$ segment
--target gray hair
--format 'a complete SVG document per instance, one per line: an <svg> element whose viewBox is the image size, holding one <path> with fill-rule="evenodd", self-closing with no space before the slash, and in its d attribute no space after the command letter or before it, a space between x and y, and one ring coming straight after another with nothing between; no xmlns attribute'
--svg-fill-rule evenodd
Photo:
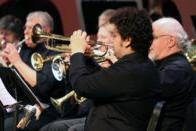
<svg viewBox="0 0 196 131"><path fill-rule="evenodd" d="M185 52L190 46L191 45L191 41L188 38L188 36L182 25L175 19L170 17L164 17L159 19L152 23L155 24L159 25L159 26L163 32L167 34L165 35L170 35L175 37L177 41L177 43L179 47L180 48Z"/></svg>
<svg viewBox="0 0 196 131"><path fill-rule="evenodd" d="M103 11L99 16L99 20L102 18L100 17L105 17L106 19L105 23L104 24L108 23L109 21L109 20L115 12L115 9L107 9Z"/></svg>
<svg viewBox="0 0 196 131"><path fill-rule="evenodd" d="M99 17L104 16L110 17L114 14L115 10L113 9L107 9L105 10L101 13Z"/></svg>
<svg viewBox="0 0 196 131"><path fill-rule="evenodd" d="M29 13L27 17L27 21L29 19L36 19L34 18L39 19L40 19L41 23L39 23L43 26L49 26L51 29L52 32L54 28L54 21L50 14L48 12L42 11L35 11L30 13Z"/></svg>

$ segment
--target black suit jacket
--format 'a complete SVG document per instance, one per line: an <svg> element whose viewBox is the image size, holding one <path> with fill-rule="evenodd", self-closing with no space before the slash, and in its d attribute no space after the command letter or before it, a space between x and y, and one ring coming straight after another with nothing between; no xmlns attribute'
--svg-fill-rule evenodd
<svg viewBox="0 0 196 131"><path fill-rule="evenodd" d="M125 56L117 62L107 69L102 69L98 71L93 73L89 71L88 66L82 53L77 53L71 56L70 76L70 80L73 87L76 92L80 95L91 99L94 101L94 105L89 114L86 122L85 130L90 131L145 131L150 116L152 112L153 107L155 103L155 97L159 90L159 77L158 72L155 68L154 64L147 58L141 55L136 53Z"/></svg>
<svg viewBox="0 0 196 131"><path fill-rule="evenodd" d="M194 89L196 85L195 83L195 79L193 71L185 56L181 53L178 53L171 55L159 61L156 61L158 67L160 71L161 89L160 99L166 101L166 103L164 106L159 123L157 131L182 131L183 123L184 125L185 114L188 106L192 100L192 96L193 90Z"/></svg>

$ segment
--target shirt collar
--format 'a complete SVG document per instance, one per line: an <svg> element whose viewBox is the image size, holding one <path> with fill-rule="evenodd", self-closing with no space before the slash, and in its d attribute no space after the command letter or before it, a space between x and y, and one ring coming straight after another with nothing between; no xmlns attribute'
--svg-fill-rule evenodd
<svg viewBox="0 0 196 131"><path fill-rule="evenodd" d="M178 59L179 58L185 57L183 53L182 52L178 52L176 53L175 53L164 58L160 60L155 61L155 62L158 67L166 65L169 65L167 64Z"/></svg>

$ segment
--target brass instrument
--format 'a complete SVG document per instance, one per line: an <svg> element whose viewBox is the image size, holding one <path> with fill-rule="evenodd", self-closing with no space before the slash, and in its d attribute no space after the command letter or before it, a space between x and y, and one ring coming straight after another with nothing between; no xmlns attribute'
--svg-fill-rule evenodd
<svg viewBox="0 0 196 131"><path fill-rule="evenodd" d="M20 41L17 43L12 43L16 45L15 46L20 53L20 48L21 48L23 43L25 42L26 38L24 38L24 39ZM0 42L0 50L4 49L6 46L6 42L7 41L3 40L1 41Z"/></svg>
<svg viewBox="0 0 196 131"><path fill-rule="evenodd" d="M66 61L62 58L68 55L65 53L58 54L56 55L48 56L45 58L44 58L38 53L33 53L31 57L31 63L33 67L36 71L38 71L42 70L43 67L45 62L52 61L51 67L52 71L53 74L56 80L60 81L66 76L66 72L69 67L70 64L69 61ZM100 63L105 61L106 59L107 58L103 57L96 56L94 57L97 63Z"/></svg>
<svg viewBox="0 0 196 131"><path fill-rule="evenodd" d="M69 67L70 64L69 61L65 61L61 56L56 56L53 60L51 65L52 71L53 74L56 79L56 80L61 81L65 76L66 78L66 72Z"/></svg>
<svg viewBox="0 0 196 131"><path fill-rule="evenodd" d="M22 45L25 41L27 39L24 39L16 43L11 43L14 44L14 45L16 48L18 52L20 52ZM7 62L2 61L0 64L1 68L2 66L5 67L10 67L10 69L13 65L9 62L5 63ZM0 50L3 50L6 46L6 42L5 41L1 41L0 44Z"/></svg>
<svg viewBox="0 0 196 131"><path fill-rule="evenodd" d="M42 54L37 53L33 53L31 57L31 63L33 67L36 71L40 71L42 69L45 62L52 61L55 57L59 56L63 57L67 55L65 53L49 56L48 56L44 58L40 55Z"/></svg>
<svg viewBox="0 0 196 131"><path fill-rule="evenodd" d="M42 26L40 24L36 24L36 26L35 24L32 30L33 33L32 38L33 42L36 43L43 42L40 40L48 39L52 39L64 41L69 41L69 37L67 37L59 35L48 33L47 33L42 30Z"/></svg>
<svg viewBox="0 0 196 131"><path fill-rule="evenodd" d="M63 114L64 110L63 105L63 103L72 97L74 97L75 101L79 104L80 104L86 100L86 98L82 97L78 98L77 93L76 95L75 91L72 91L70 92L64 96L60 98L56 99L55 99L51 97L50 99L52 104L57 110L60 114Z"/></svg>
<svg viewBox="0 0 196 131"><path fill-rule="evenodd" d="M20 41L16 44L16 47L18 51L19 53L22 47L22 44L29 38L24 38L24 39Z"/></svg>
<svg viewBox="0 0 196 131"><path fill-rule="evenodd" d="M33 53L31 57L31 63L33 67L36 71L40 71L43 67L44 63L49 61L53 61L54 58L57 57L60 59L60 56L62 60L63 60L62 58L68 56L66 53L57 54L57 55L48 56L44 58L40 55L42 54L37 53ZM95 60L99 63L104 61L106 60L104 56L102 56L106 54L105 53L101 53L103 54L99 56L100 55L95 55L94 53L94 56Z"/></svg>
<svg viewBox="0 0 196 131"><path fill-rule="evenodd" d="M40 24L36 24L33 28L33 32L32 39L34 43L44 42L45 46L48 50L51 50L70 54L71 52L71 50L68 44L70 42L70 38L68 37L63 36L49 33L43 32L42 28ZM40 70L43 68L44 62L46 62L52 60L53 60L52 65L52 71L54 75L55 78L60 81L62 80L63 76L65 76L67 68L69 67L69 63L64 62L63 61L62 57L65 57L60 54L61 58L56 55L55 57L53 56L49 56L43 59L43 58L40 54L34 53L31 58L31 62L35 70L39 71ZM107 54L108 50L108 46L112 46L110 44L102 43L104 42L94 41L90 41L89 44L90 45L94 48L93 49L91 53L85 52L85 55L92 57L94 57L97 62L102 62L106 59L103 57ZM106 47L106 51L101 53L99 51L95 51L97 50L97 45ZM65 65L64 67L62 66L63 62ZM55 41L50 41L50 40L54 40ZM57 58L54 60L52 59ZM62 69L63 67L65 69ZM63 42L65 43L62 43Z"/></svg>
<svg viewBox="0 0 196 131"><path fill-rule="evenodd" d="M71 51L68 45L69 45L70 41L70 39L71 38L60 35L55 34L47 33L43 31L41 26L40 24L36 24L33 28L32 41L35 43L45 42L45 45L47 49L56 51L61 52L71 53ZM89 45L93 47L95 47L97 45L101 45L107 47L112 45L108 44L107 44L103 42L97 41L89 41ZM54 40L52 41L49 40Z"/></svg>

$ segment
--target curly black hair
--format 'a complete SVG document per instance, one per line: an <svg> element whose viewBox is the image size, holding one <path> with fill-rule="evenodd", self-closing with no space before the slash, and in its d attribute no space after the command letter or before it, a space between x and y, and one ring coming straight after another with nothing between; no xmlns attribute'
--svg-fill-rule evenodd
<svg viewBox="0 0 196 131"><path fill-rule="evenodd" d="M132 40L130 45L133 50L145 56L148 56L148 52L152 42L153 37L152 32L152 25L151 20L148 14L145 10L137 10L136 8L124 7L125 8L121 8L117 9L116 13L111 17L110 22L110 23L115 25L122 39L124 40L128 38L132 38L130 39Z"/></svg>

